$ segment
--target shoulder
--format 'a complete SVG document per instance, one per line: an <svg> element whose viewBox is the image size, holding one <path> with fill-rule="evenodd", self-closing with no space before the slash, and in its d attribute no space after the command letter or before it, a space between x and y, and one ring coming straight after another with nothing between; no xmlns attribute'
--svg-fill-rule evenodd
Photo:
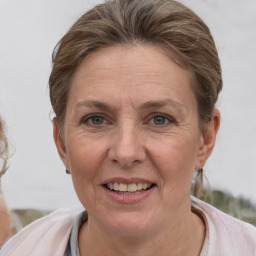
<svg viewBox="0 0 256 256"><path fill-rule="evenodd" d="M216 253L222 253L219 255L241 255L256 256L256 228L250 224L237 219L227 214L204 202L194 198L192 198L192 205L202 211L207 222L207 226L209 234L209 251L213 252L216 254L208 254L211 255L217 255ZM226 254L222 254L225 250Z"/></svg>
<svg viewBox="0 0 256 256"><path fill-rule="evenodd" d="M7 238L10 231L10 225L11 223L9 211L5 202L4 198L1 193L1 190L0 192L0 246L2 245Z"/></svg>
<svg viewBox="0 0 256 256"><path fill-rule="evenodd" d="M21 251L24 256L29 255L35 255L39 256L52 255L58 251L58 255L63 255L69 238L72 226L74 220L84 209L78 208L80 209L62 209L54 212L34 222L26 227L9 240L6 243L1 250L0 255L11 256L19 256Z"/></svg>

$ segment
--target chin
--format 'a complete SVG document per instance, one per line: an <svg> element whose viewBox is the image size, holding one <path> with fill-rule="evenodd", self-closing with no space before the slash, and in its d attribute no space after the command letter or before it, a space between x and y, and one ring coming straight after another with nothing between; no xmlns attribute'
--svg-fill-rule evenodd
<svg viewBox="0 0 256 256"><path fill-rule="evenodd" d="M134 237L146 234L146 233L151 231L153 228L152 226L153 220L147 216L141 213L127 212L125 213L112 215L110 219L108 225L106 222L105 224L107 227L108 231L110 231L115 234L122 237Z"/></svg>

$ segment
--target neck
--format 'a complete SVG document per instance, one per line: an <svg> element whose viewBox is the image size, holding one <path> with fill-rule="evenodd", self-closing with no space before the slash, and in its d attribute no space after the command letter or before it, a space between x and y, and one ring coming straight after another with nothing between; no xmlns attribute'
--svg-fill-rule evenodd
<svg viewBox="0 0 256 256"><path fill-rule="evenodd" d="M205 226L201 219L190 211L189 213L181 216L177 216L176 220L166 224L161 229L152 231L139 235L127 237L128 236L119 236L108 231L97 227L94 223L89 221L82 226L79 235L79 248L81 256L92 256L111 255L115 256L119 255L128 256L154 256L152 255L164 256L168 255L177 256L181 255L186 256L198 256L203 245L205 233Z"/></svg>

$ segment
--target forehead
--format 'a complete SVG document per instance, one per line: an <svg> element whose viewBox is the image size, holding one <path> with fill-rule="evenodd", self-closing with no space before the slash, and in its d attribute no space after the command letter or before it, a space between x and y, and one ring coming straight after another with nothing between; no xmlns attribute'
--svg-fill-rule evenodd
<svg viewBox="0 0 256 256"><path fill-rule="evenodd" d="M184 78L184 80L192 78L191 72L180 67L173 61L167 51L161 47L153 45L139 44L133 46L125 46L127 45L103 48L92 53L84 60L75 73L75 80L85 77L82 76L100 76L111 74L111 79L120 78L124 79L131 74L136 75L143 75L143 73L151 74L150 77L158 79L158 76L165 76L172 77L174 74L176 79ZM118 69L119 73L111 72ZM178 74L182 73L182 76L175 75Z"/></svg>
<svg viewBox="0 0 256 256"><path fill-rule="evenodd" d="M156 100L160 97L168 97L167 93L178 101L188 101L187 96L193 97L193 93L190 84L192 77L191 72L177 65L161 47L149 45L142 45L140 44L132 47L122 46L118 46L101 49L88 56L78 68L73 79L69 96L76 96L76 99L85 97L107 95L112 97L114 93L121 95L129 92L130 97L138 98L148 98L148 100Z"/></svg>

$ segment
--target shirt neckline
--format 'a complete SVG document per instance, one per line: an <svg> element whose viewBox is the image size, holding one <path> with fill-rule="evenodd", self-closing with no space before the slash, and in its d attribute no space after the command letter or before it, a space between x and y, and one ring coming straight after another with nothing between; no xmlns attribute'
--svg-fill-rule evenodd
<svg viewBox="0 0 256 256"><path fill-rule="evenodd" d="M66 253L69 246L69 249L70 253L68 254L65 253L65 256L80 256L78 242L78 235L81 227L83 223L87 221L88 217L86 210L85 210L76 217L72 225L72 227L71 232L66 251ZM208 255L209 243L209 228L207 219L204 213L193 199L191 201L191 211L196 214L201 218L205 225L206 230L205 233L205 237L203 245L200 253L199 256L206 256Z"/></svg>

